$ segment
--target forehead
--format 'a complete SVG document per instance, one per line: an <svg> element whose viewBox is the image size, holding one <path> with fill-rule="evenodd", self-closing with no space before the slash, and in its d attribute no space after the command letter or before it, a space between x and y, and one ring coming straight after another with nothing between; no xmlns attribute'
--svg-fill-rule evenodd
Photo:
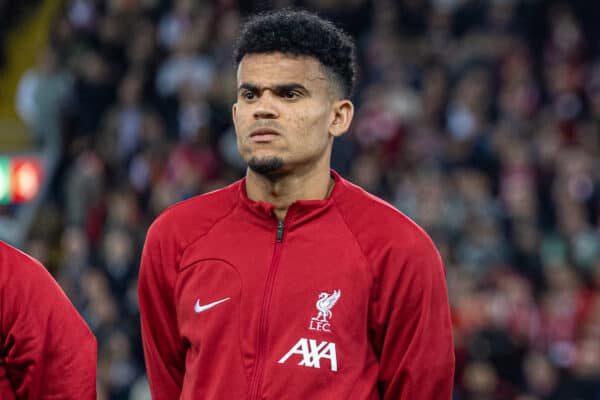
<svg viewBox="0 0 600 400"><path fill-rule="evenodd" d="M237 77L238 85L244 83L249 83L262 86L267 86L285 83L299 83L309 87L315 87L326 86L328 82L325 72L319 61L312 57L287 55L282 53L269 53L267 54L251 54L245 55L238 66Z"/></svg>

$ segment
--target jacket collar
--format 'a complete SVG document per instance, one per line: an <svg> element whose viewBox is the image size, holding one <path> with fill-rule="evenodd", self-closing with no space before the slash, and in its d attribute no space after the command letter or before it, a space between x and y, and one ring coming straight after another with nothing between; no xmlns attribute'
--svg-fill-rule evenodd
<svg viewBox="0 0 600 400"><path fill-rule="evenodd" d="M300 224L305 223L312 219L317 217L330 208L333 204L336 198L340 196L344 190L346 183L335 170L330 170L331 177L334 179L334 187L328 198L321 200L299 200L291 204L289 208L284 222L287 229ZM243 178L240 182L238 195L241 205L255 216L261 219L269 222L269 225L277 223L277 219L274 213L274 206L268 203L249 199L246 193L246 178Z"/></svg>

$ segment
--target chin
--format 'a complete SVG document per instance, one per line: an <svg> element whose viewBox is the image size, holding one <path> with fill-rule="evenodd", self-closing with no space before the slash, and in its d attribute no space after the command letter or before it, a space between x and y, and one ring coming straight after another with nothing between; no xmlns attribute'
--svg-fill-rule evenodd
<svg viewBox="0 0 600 400"><path fill-rule="evenodd" d="M270 177L274 177L278 175L283 171L284 163L282 159L278 157L272 157L260 158L254 157L249 159L247 163L249 168L256 173Z"/></svg>

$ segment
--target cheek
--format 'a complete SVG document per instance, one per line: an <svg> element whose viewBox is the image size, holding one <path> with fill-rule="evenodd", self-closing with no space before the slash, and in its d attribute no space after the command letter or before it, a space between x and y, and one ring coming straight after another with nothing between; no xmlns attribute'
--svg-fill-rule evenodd
<svg viewBox="0 0 600 400"><path fill-rule="evenodd" d="M313 128L319 126L323 126L324 121L326 121L328 113L328 105L318 99L311 99L299 107L293 109L292 118L298 122L299 127Z"/></svg>
<svg viewBox="0 0 600 400"><path fill-rule="evenodd" d="M298 118L304 131L305 138L316 145L326 142L328 138L328 114L321 111L310 113L305 113Z"/></svg>
<svg viewBox="0 0 600 400"><path fill-rule="evenodd" d="M247 107L241 106L243 107L237 106L234 115L233 113L233 118L234 124L236 128L242 127L246 118L247 111L246 110Z"/></svg>
<svg viewBox="0 0 600 400"><path fill-rule="evenodd" d="M322 119L304 114L305 115L298 115L293 129L294 133L290 138L288 142L290 151L300 158L311 157L318 153L320 154L327 145L327 132L323 124Z"/></svg>

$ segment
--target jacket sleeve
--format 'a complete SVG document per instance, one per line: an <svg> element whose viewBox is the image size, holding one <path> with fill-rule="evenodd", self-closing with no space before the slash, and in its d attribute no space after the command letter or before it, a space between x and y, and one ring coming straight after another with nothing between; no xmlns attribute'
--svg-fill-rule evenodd
<svg viewBox="0 0 600 400"><path fill-rule="evenodd" d="M451 399L454 371L454 356L451 324L444 269L439 254L430 239L423 232L424 237L408 250L389 249L381 259L380 279L376 280L375 297L372 307L372 335L374 349L380 360L379 388L382 399L423 400Z"/></svg>
<svg viewBox="0 0 600 400"><path fill-rule="evenodd" d="M170 245L169 235L161 229L160 218L149 229L143 251L140 270L138 288L141 320L142 340L148 377L153 399L158 400L168 400L180 398L185 370L185 350L178 329L174 296L176 276L176 267L178 260L178 253L174 245Z"/></svg>
<svg viewBox="0 0 600 400"><path fill-rule="evenodd" d="M32 399L96 399L96 372L97 350L95 337L62 290L42 265L18 251L9 257L1 257L4 262L0 303L1 321L1 349L4 369L17 398Z"/></svg>

